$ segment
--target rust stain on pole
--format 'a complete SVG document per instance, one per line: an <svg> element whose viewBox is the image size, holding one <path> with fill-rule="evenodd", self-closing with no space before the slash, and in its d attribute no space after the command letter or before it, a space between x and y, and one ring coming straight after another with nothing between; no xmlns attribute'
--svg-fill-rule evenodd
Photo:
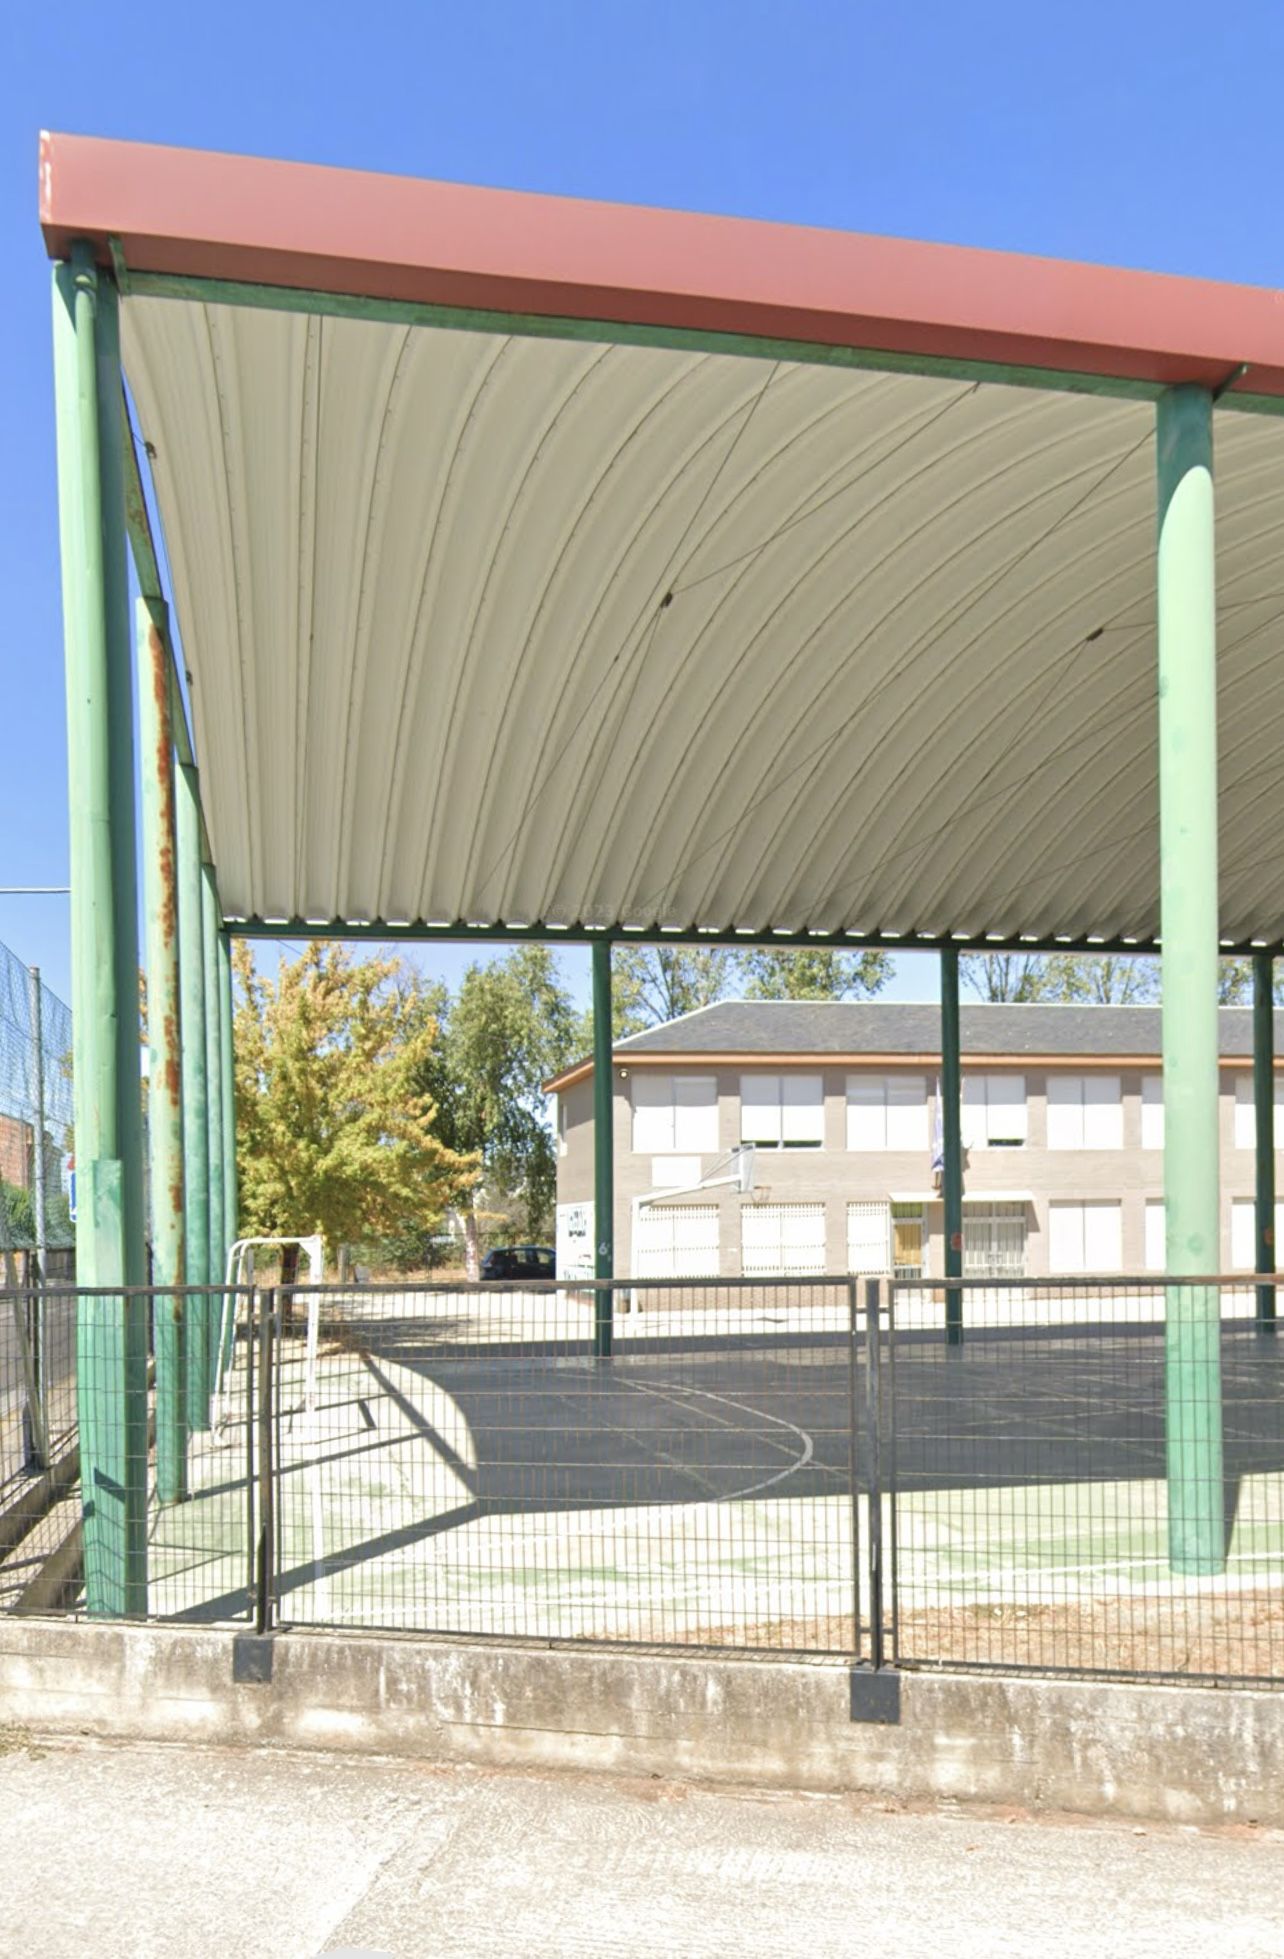
<svg viewBox="0 0 1284 1959"><path fill-rule="evenodd" d="M143 598L138 609L139 716L141 727L144 890L145 894L149 1070L149 1139L152 1203L153 1280L158 1287L182 1287L185 1277L184 1174L178 897L177 812L169 649L162 608ZM155 1317L157 1427L156 1436L157 1488L161 1502L182 1501L187 1489L186 1327L181 1293L158 1296Z"/></svg>

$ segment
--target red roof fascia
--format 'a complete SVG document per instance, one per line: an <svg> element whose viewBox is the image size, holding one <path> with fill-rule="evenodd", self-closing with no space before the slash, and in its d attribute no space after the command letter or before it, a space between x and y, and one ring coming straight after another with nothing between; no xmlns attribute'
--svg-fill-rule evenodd
<svg viewBox="0 0 1284 1959"><path fill-rule="evenodd" d="M1243 391L1284 396L1284 292L1023 256L779 224L609 204L93 138L43 133L40 146L40 218L50 256L65 257L76 238L91 240L106 264L109 238L117 237L129 269L463 308L754 336L923 357L1023 366L1163 385L1185 381L1220 387L1244 363Z"/></svg>

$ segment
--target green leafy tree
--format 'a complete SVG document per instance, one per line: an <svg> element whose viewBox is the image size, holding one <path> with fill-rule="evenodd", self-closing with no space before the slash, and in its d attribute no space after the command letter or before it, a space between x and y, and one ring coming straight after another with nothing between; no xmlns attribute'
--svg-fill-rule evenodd
<svg viewBox="0 0 1284 1959"><path fill-rule="evenodd" d="M1159 997L1159 963L1151 957L1122 954L1030 954L998 952L990 954L964 956L960 963L962 984L983 1001L1021 1003L1143 1004Z"/></svg>
<svg viewBox="0 0 1284 1959"><path fill-rule="evenodd" d="M832 1000L873 997L888 983L894 967L888 953L871 949L849 952L830 947L818 946L794 949L755 947L737 955L737 965L746 996L757 1000Z"/></svg>
<svg viewBox="0 0 1284 1959"><path fill-rule="evenodd" d="M257 974L248 945L233 948L239 998L234 1018L239 1210L246 1235L323 1235L330 1249L436 1223L476 1183L477 1160L450 1147L437 1133L435 1104L423 1083L423 1070L437 1039L436 1019L415 977L393 957L355 960L341 947L314 942L297 961L281 965L275 982Z"/></svg>
<svg viewBox="0 0 1284 1959"><path fill-rule="evenodd" d="M1219 981L1219 1003L1223 1005L1251 1005L1253 1000L1253 975L1251 958L1226 958L1220 962ZM1276 1004L1284 1003L1284 961L1276 960L1274 964L1273 999Z"/></svg>
<svg viewBox="0 0 1284 1959"><path fill-rule="evenodd" d="M1159 964L1155 958L1126 954L1054 954L1044 961L1048 982L1047 998L1056 1001L1122 1005L1151 1003L1159 999L1160 987Z"/></svg>
<svg viewBox="0 0 1284 1959"><path fill-rule="evenodd" d="M736 957L729 949L658 944L616 946L612 958L612 998L613 1036L618 1039L679 1017L724 998L735 989Z"/></svg>
<svg viewBox="0 0 1284 1959"><path fill-rule="evenodd" d="M439 1035L421 1066L419 1084L437 1105L440 1136L458 1153L475 1153L483 1172L460 1206L469 1276L477 1276L482 1238L488 1221L518 1219L523 1237L546 1241L552 1234L556 1189L556 1157L543 1083L581 1053L584 1031L553 954L543 946L523 946L501 960L470 966L453 1001L438 1001Z"/></svg>

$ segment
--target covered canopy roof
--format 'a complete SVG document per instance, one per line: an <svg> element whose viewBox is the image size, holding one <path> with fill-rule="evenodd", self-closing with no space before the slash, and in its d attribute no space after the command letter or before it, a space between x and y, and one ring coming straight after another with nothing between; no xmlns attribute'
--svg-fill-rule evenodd
<svg viewBox="0 0 1284 1959"><path fill-rule="evenodd" d="M125 367L154 480L188 669L203 798L226 917L256 923L663 931L1149 943L1158 929L1153 396L1179 380L1216 387L1222 935L1235 944L1284 936L1284 427L1284 299L1274 293L947 248L50 136L42 152L42 216L51 253L87 237L122 280Z"/></svg>

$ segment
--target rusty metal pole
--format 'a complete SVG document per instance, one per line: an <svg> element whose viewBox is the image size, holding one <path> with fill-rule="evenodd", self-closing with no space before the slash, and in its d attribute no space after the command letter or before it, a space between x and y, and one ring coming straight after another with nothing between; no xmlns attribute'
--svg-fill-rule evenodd
<svg viewBox="0 0 1284 1959"><path fill-rule="evenodd" d="M147 1022L149 1058L149 1144L153 1285L176 1289L153 1300L153 1332L155 1359L157 1496L162 1503L182 1502L187 1494L186 1363L183 1288L185 1277L182 1093L174 763L165 608L161 601L136 601L141 779L142 855L146 926Z"/></svg>

